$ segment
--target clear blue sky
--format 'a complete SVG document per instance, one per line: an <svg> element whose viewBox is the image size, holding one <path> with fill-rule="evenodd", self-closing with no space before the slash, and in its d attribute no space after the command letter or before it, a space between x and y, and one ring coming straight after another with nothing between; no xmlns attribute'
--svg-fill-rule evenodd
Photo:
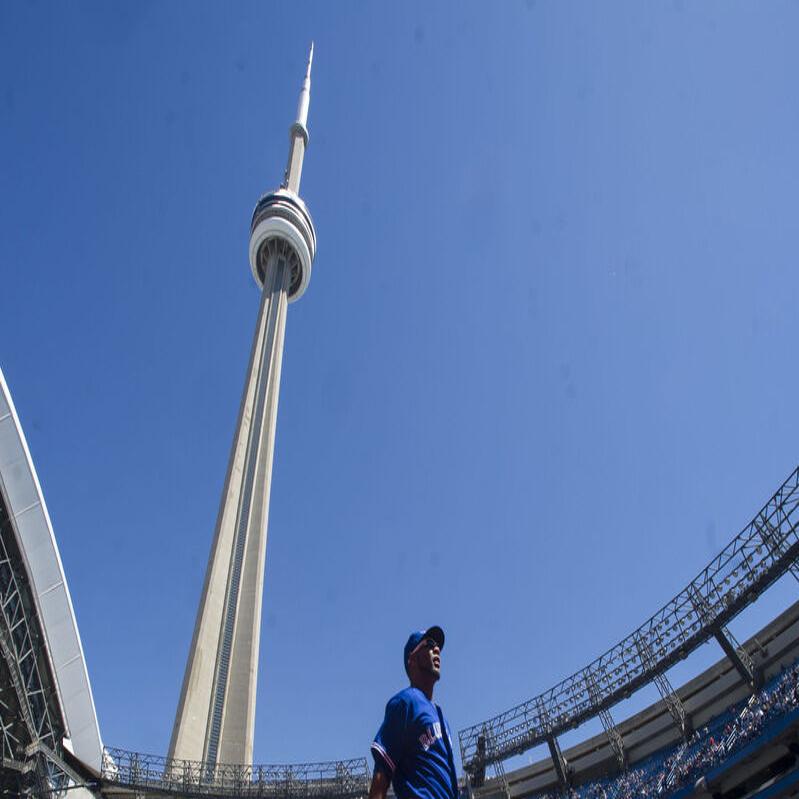
<svg viewBox="0 0 799 799"><path fill-rule="evenodd" d="M449 633L438 697L457 730L544 690L616 642L682 587L740 529L797 463L797 251L799 7L796 3L234 3L7 3L0 4L0 298L0 357L38 468L68 576L106 744L159 753L166 751L210 544L258 303L247 261L248 222L257 197L280 181L309 41L317 41L303 194L316 220L319 247L310 289L288 316L270 522L255 757L262 763L364 756L388 696L403 685L400 648L411 629L438 622ZM741 639L798 596L791 577L731 625ZM671 674L677 685L721 654L708 644ZM617 717L657 696L646 688ZM596 728L588 725L565 739L566 745Z"/></svg>

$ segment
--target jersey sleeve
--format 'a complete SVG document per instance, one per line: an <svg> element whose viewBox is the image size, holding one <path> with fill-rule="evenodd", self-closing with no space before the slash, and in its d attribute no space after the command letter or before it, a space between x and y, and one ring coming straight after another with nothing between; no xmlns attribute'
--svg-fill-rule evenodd
<svg viewBox="0 0 799 799"><path fill-rule="evenodd" d="M408 709L406 702L400 697L394 697L387 703L384 720L371 745L371 749L375 762L375 767L385 771L392 777L402 756L404 741L407 729Z"/></svg>

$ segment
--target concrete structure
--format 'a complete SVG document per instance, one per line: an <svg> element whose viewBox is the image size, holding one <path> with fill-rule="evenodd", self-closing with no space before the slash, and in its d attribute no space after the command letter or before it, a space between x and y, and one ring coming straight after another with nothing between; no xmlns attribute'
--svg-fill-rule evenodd
<svg viewBox="0 0 799 799"><path fill-rule="evenodd" d="M272 462L287 304L301 297L308 285L316 246L315 230L310 215L298 195L304 155L308 141L307 122L313 49L312 45L295 121L291 127L289 158L282 187L260 199L253 214L249 252L251 269L262 294L252 351L209 562L171 740L168 757L214 763L252 763L261 610Z"/></svg>

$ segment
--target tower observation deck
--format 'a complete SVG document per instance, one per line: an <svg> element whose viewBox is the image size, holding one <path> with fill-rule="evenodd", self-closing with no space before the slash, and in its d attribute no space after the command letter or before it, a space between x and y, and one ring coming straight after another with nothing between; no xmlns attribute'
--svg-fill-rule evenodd
<svg viewBox="0 0 799 799"><path fill-rule="evenodd" d="M252 217L249 251L250 268L261 291L261 303L213 541L171 739L168 758L215 763L252 764L260 627L271 476L287 304L300 298L308 287L316 248L316 237L313 221L299 194L304 155L309 141L307 128L313 51L312 44L295 120L291 127L288 161L282 186L259 199Z"/></svg>

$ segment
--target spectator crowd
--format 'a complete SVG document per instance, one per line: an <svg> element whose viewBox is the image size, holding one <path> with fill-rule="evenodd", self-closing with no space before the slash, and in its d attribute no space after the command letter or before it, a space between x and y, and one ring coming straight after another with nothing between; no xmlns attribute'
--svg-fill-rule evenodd
<svg viewBox="0 0 799 799"><path fill-rule="evenodd" d="M636 766L615 777L589 783L570 789L566 795L571 799L665 799L689 785L739 751L762 733L771 722L799 707L799 661L770 680L768 684L746 701L733 707L694 734L689 741L656 754ZM556 799L546 793L537 799Z"/></svg>

